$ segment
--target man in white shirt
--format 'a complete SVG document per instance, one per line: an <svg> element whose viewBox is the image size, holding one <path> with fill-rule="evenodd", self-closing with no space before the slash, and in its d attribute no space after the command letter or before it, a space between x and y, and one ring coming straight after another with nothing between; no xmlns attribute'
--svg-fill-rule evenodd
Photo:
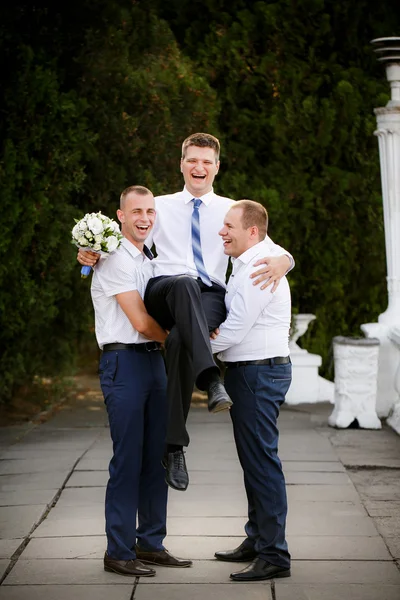
<svg viewBox="0 0 400 600"><path fill-rule="evenodd" d="M145 304L148 311L170 333L165 343L168 378L168 399L169 413L166 439L167 443L165 461L167 484L178 490L186 490L189 481L182 447L189 445L189 436L186 427L186 421L190 406L194 382L202 390L207 390L210 413L230 408L231 402L221 382L219 369L213 359L208 332L215 329L225 319L225 280L229 257L223 253L218 233L226 213L235 201L215 194L212 187L220 165L219 159L220 147L218 139L208 134L198 133L190 136L183 142L181 168L185 183L184 191L156 198L157 217L153 232L147 239L147 245L155 244L157 253L154 263L154 276L146 287ZM288 253L267 238L267 244L258 264L266 263L260 270L252 274L256 276L255 285L270 278L261 288L274 284L293 266L293 260ZM92 265L95 261L86 258L91 254L80 250L78 259L81 263Z"/></svg>
<svg viewBox="0 0 400 600"><path fill-rule="evenodd" d="M154 225L155 215L154 197L149 190L140 186L133 186L122 192L118 217L122 225L123 240L119 248L98 264L93 275L91 291L95 314L96 337L102 352L99 367L100 381L109 418L110 432L113 444L113 454L109 467L109 479L106 492L105 507L107 550L104 557L104 569L123 575L140 576L154 576L156 571L145 564L179 567L191 566L191 561L175 558L164 547L162 542L166 534L167 487L161 461L163 457L167 415L166 374L160 347L168 334L147 312L142 300L148 277L145 270L149 253L143 242Z"/></svg>
<svg viewBox="0 0 400 600"><path fill-rule="evenodd" d="M277 421L280 407L291 384L291 365L288 346L291 309L290 289L286 277L282 278L278 289L272 294L268 289L265 293L252 285L249 276L254 270L254 262L265 253L264 238L267 230L268 218L266 210L261 204L246 199L235 204L226 215L221 233L225 254L234 258L232 274L228 283L226 296L227 318L221 325L217 336L211 341L212 349L226 365L225 386L233 402L231 416L239 459L244 472L244 479L248 503L248 521L245 526L246 538L237 549L215 553L216 559L235 562L253 562L243 570L230 574L233 581L253 581L290 576L290 557L285 536L287 504L284 476L278 454L278 435Z"/></svg>

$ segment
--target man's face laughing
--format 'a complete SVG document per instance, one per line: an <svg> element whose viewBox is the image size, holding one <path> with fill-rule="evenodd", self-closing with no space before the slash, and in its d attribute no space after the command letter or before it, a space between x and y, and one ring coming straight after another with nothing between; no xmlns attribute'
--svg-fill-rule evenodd
<svg viewBox="0 0 400 600"><path fill-rule="evenodd" d="M181 169L185 182L186 187L193 197L200 197L211 191L215 177L218 172L220 163L216 159L215 151L211 148L205 147L189 146L186 150L186 155L181 161Z"/></svg>

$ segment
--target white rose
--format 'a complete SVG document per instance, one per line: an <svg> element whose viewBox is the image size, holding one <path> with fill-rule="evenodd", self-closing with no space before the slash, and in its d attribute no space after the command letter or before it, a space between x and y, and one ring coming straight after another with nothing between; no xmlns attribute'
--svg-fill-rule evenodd
<svg viewBox="0 0 400 600"><path fill-rule="evenodd" d="M93 250L96 251L101 250L101 244L99 243L95 243L93 246Z"/></svg>
<svg viewBox="0 0 400 600"><path fill-rule="evenodd" d="M117 232L119 233L120 232L120 228L118 223L114 221L110 224L112 227L113 231L117 233Z"/></svg>
<svg viewBox="0 0 400 600"><path fill-rule="evenodd" d="M80 246L87 246L88 244L88 243L85 237L81 236L80 238L79 236L78 242Z"/></svg>
<svg viewBox="0 0 400 600"><path fill-rule="evenodd" d="M100 243L102 240L102 236L100 235L95 235L95 237L94 238L96 243Z"/></svg>
<svg viewBox="0 0 400 600"><path fill-rule="evenodd" d="M90 231L86 231L85 234L84 234L87 239L93 238L92 237L92 233Z"/></svg>
<svg viewBox="0 0 400 600"><path fill-rule="evenodd" d="M107 250L108 252L112 252L118 247L119 243L119 241L117 237L115 236L111 236L107 238L106 243Z"/></svg>
<svg viewBox="0 0 400 600"><path fill-rule="evenodd" d="M88 220L88 226L91 231L96 235L102 233L103 231L103 225L100 219L95 216L94 217L90 217Z"/></svg>
<svg viewBox="0 0 400 600"><path fill-rule="evenodd" d="M73 227L72 231L72 235L74 239L78 239L80 237L80 233L79 224L77 224Z"/></svg>
<svg viewBox="0 0 400 600"><path fill-rule="evenodd" d="M80 231L86 231L87 229L87 223L82 219L77 225Z"/></svg>

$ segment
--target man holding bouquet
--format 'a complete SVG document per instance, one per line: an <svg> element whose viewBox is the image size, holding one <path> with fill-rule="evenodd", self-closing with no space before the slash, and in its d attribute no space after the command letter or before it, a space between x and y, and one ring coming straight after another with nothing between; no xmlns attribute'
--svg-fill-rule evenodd
<svg viewBox="0 0 400 600"><path fill-rule="evenodd" d="M130 576L155 576L155 571L146 564L188 568L193 563L172 556L164 547L162 542L166 534L167 487L161 462L163 456L167 417L166 376L160 349L168 334L147 312L142 300L147 282L146 270L149 252L144 242L153 227L155 219L154 197L149 190L140 186L132 186L121 193L120 208L117 212L124 238L119 248L99 263L93 275L91 291L95 314L96 337L102 352L99 367L100 381L107 409L114 452L109 467L109 479L106 492L105 507L107 549L104 559L104 570Z"/></svg>

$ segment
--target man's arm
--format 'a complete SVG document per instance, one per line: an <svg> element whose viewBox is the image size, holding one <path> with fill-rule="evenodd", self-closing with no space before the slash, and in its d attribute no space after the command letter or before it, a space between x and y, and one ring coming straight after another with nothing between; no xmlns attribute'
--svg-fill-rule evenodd
<svg viewBox="0 0 400 600"><path fill-rule="evenodd" d="M216 338L210 340L213 353L221 352L232 346L239 344L250 331L262 311L272 301L272 291L270 288L263 294L260 289L253 286L246 279L243 284L237 291L232 301L228 315L225 321L219 326L219 333Z"/></svg>
<svg viewBox="0 0 400 600"><path fill-rule="evenodd" d="M281 278L294 268L295 263L292 255L283 248L275 243L267 236L265 240L266 250L267 256L254 263L254 266L265 265L264 267L252 273L251 278L256 279L252 284L258 286L261 282L266 281L261 287L262 291L273 283L272 292L274 292L278 286Z"/></svg>
<svg viewBox="0 0 400 600"><path fill-rule="evenodd" d="M130 291L118 294L117 293L116 298L118 303L128 318L133 327L141 334L150 339L163 343L167 337L167 333L147 312L142 299L137 291Z"/></svg>

